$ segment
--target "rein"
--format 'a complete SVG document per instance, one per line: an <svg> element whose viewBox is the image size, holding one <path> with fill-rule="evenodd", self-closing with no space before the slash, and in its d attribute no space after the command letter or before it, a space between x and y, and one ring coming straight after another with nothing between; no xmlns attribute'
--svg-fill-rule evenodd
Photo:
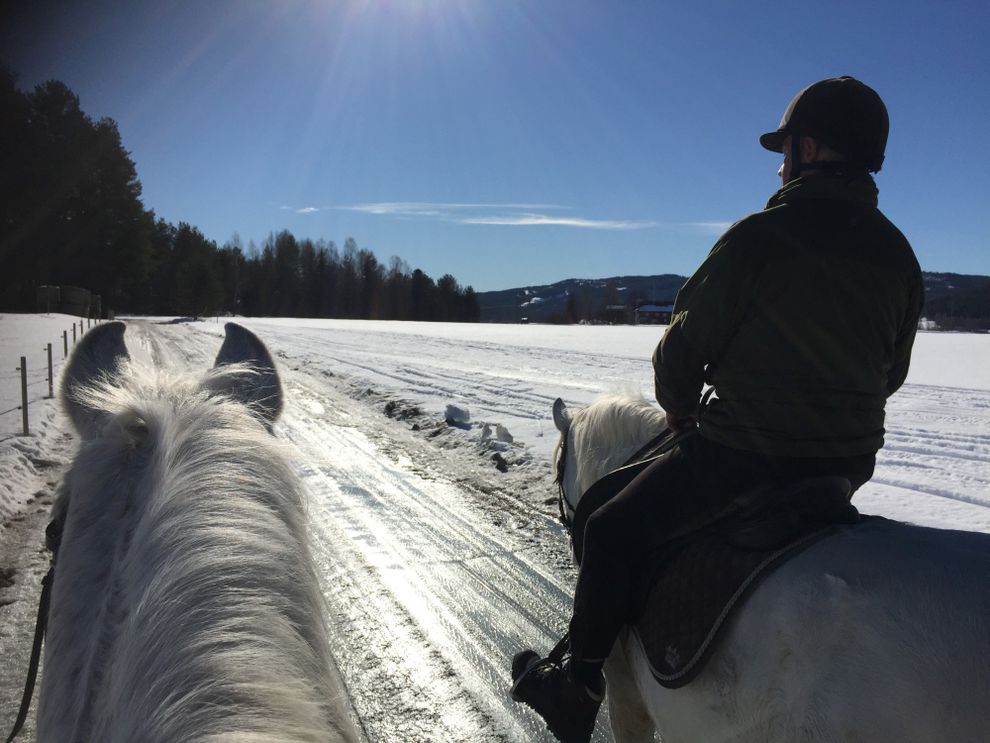
<svg viewBox="0 0 990 743"><path fill-rule="evenodd" d="M20 708L12 730L5 743L11 743L20 732L26 720L31 704L39 666L42 646L45 637L56 558L62 535L62 523L53 519L46 528L46 546L52 553L49 569L42 580L42 587L29 666Z"/></svg>

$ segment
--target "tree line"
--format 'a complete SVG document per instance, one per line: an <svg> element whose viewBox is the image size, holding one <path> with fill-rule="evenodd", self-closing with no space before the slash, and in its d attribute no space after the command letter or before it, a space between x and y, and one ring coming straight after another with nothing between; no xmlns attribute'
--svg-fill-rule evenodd
<svg viewBox="0 0 990 743"><path fill-rule="evenodd" d="M217 306L232 314L295 317L478 322L480 312L476 294L471 287L462 287L450 273L435 281L419 269L411 270L406 262L394 256L386 267L371 251L359 247L353 238L348 238L340 249L333 241L298 239L287 230L269 236L260 248L251 243L246 251L237 235L219 248L196 228L182 222L177 228L160 220L156 224L152 255L154 278L137 310L151 314L164 314L156 307L172 307L177 314L198 316L212 313Z"/></svg>
<svg viewBox="0 0 990 743"><path fill-rule="evenodd" d="M477 322L480 315L476 293L447 274L436 280L393 256L387 266L349 237L340 249L333 241L298 239L287 231L271 234L259 247L252 242L245 249L237 235L220 247L190 224L171 225L144 207L135 165L124 148L115 122L107 117L95 122L81 110L78 97L61 81L49 81L24 94L17 88L14 73L0 64L0 218L0 311L34 311L38 285L78 285L100 295L103 308L144 314L201 316L221 313L251 315Z"/></svg>

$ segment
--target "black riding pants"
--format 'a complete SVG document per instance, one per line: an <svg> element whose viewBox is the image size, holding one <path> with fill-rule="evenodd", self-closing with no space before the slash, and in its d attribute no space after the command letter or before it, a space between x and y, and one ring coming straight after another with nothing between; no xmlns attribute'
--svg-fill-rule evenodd
<svg viewBox="0 0 990 743"><path fill-rule="evenodd" d="M854 491L872 477L875 461L874 454L842 458L782 458L728 448L695 434L687 437L649 466L589 518L584 533L583 557L575 594L573 615L570 625L570 644L574 660L596 662L606 659L622 626L628 622L632 590L637 574L649 557L678 535L688 533L710 523L741 494L761 486L784 484L807 477L836 476L848 478Z"/></svg>

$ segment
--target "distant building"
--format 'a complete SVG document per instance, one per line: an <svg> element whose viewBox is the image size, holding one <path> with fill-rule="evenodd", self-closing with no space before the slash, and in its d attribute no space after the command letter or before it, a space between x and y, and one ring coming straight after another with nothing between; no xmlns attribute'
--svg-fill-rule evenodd
<svg viewBox="0 0 990 743"><path fill-rule="evenodd" d="M599 317L600 321L610 324L629 324L632 319L632 314L628 305L624 304L607 304Z"/></svg>
<svg viewBox="0 0 990 743"><path fill-rule="evenodd" d="M38 312L59 312L80 317L102 317L101 296L80 287L43 285L36 288L36 306Z"/></svg>
<svg viewBox="0 0 990 743"><path fill-rule="evenodd" d="M641 305L634 310L634 324L669 324L674 310L673 302L668 304L647 304Z"/></svg>

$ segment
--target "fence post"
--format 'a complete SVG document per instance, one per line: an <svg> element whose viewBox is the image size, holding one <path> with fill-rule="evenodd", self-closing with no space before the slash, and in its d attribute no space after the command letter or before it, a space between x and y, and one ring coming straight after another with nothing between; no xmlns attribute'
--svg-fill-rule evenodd
<svg viewBox="0 0 990 743"><path fill-rule="evenodd" d="M73 345L75 345L77 341L77 329L75 324L74 321L72 326L73 334Z"/></svg>
<svg viewBox="0 0 990 743"><path fill-rule="evenodd" d="M20 359L21 384L22 404L22 411L23 433L26 437L29 433L28 406L27 383L26 357L21 356Z"/></svg>
<svg viewBox="0 0 990 743"><path fill-rule="evenodd" d="M68 357L68 348L67 331L64 330L63 333L64 359Z"/></svg>
<svg viewBox="0 0 990 743"><path fill-rule="evenodd" d="M52 348L52 344L48 342L47 347L48 375L49 391L49 398L54 398L53 385L53 371Z"/></svg>

